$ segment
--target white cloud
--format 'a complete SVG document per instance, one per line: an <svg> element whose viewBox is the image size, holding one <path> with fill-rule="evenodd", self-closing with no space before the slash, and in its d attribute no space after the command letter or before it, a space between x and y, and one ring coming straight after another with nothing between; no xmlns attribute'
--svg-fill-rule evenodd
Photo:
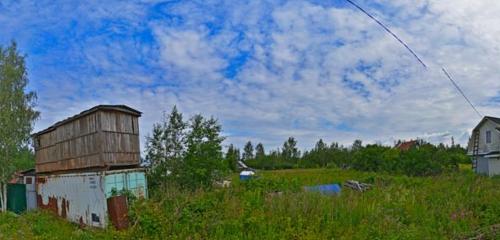
<svg viewBox="0 0 500 240"><path fill-rule="evenodd" d="M498 106L487 102L500 93L496 70L500 68L499 54L500 30L496 27L500 21L500 3L496 1L436 1L379 0L359 2L388 25L418 53L430 67L426 70L396 41L375 23L352 7L337 8L304 1L275 2L267 1L233 2L191 1L165 4L153 9L155 2L80 4L70 3L57 7L51 5L15 4L0 9L0 24L8 27L0 30L2 42L14 37L26 48L31 49L49 33L54 34L64 47L51 46L49 52L35 53L28 58L33 86L39 93L43 119L36 125L39 129L93 105L104 103L127 104L144 112L140 129L145 135L154 123L175 103L187 115L199 112L219 118L230 141L241 146L246 140L265 143L267 149L277 147L289 136L295 136L302 147L311 147L318 138L349 144L358 137L368 142L388 142L400 138L425 138L435 141L449 141L448 135L453 135L458 142L465 143L466 134L479 119L439 70L444 65L483 113L490 115L500 115ZM224 71L242 51L250 54L235 71L234 78L228 78ZM150 31L152 40L139 39L134 32ZM358 70L363 64L370 68L368 74ZM156 19L150 16L151 11L158 11Z"/></svg>

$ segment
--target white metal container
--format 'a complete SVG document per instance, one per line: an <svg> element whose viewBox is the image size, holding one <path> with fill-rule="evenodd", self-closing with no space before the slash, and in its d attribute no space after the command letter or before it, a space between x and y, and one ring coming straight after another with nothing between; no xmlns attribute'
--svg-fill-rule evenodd
<svg viewBox="0 0 500 240"><path fill-rule="evenodd" d="M107 226L108 216L106 199L111 196L114 188L118 192L122 190L130 190L136 197L147 197L147 186L144 169L128 169L125 170L86 172L63 174L38 175L36 183L37 197L37 203L39 208L51 210L58 215L71 221L83 225L103 228Z"/></svg>

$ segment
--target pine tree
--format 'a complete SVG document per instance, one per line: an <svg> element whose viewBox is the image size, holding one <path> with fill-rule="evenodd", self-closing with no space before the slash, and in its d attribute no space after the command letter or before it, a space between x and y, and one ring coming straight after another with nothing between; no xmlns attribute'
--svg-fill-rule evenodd
<svg viewBox="0 0 500 240"><path fill-rule="evenodd" d="M265 152L264 147L262 143L258 143L255 148L255 158L258 159L263 159L261 158L265 157Z"/></svg>
<svg viewBox="0 0 500 240"><path fill-rule="evenodd" d="M229 169L233 171L233 172L237 171L237 166L238 162L240 159L240 153L239 149L235 148L233 144L231 144L227 150L225 158L228 165Z"/></svg>
<svg viewBox="0 0 500 240"><path fill-rule="evenodd" d="M285 160L285 161L294 163L298 163L297 162L300 157L300 153L298 150L297 146L297 142L293 137L289 137L287 141L284 142L282 151L282 155Z"/></svg>
<svg viewBox="0 0 500 240"><path fill-rule="evenodd" d="M166 161L166 156L165 145L163 141L164 137L164 129L162 125L158 124L153 124L152 136L146 136L146 164L150 165L150 169L155 169Z"/></svg>
<svg viewBox="0 0 500 240"><path fill-rule="evenodd" d="M165 127L164 139L167 158L172 159L181 159L184 149L185 134L186 124L183 120L182 114L178 112L177 107L174 105L173 109L168 117L168 121Z"/></svg>
<svg viewBox="0 0 500 240"><path fill-rule="evenodd" d="M243 156L243 160L246 161L250 160L254 158L254 151L253 146L250 140L245 144L244 149Z"/></svg>

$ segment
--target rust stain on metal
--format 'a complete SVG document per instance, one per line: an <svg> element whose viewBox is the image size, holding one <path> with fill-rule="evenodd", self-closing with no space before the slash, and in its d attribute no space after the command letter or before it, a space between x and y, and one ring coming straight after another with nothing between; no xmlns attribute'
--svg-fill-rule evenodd
<svg viewBox="0 0 500 240"><path fill-rule="evenodd" d="M123 230L128 228L129 226L128 214L127 199L125 196L115 196L107 199L108 214L113 225L117 230Z"/></svg>
<svg viewBox="0 0 500 240"><path fill-rule="evenodd" d="M61 209L61 213L60 216L64 218L68 217L67 216L67 211L69 210L67 204L69 204L69 203L66 199L62 199Z"/></svg>
<svg viewBox="0 0 500 240"><path fill-rule="evenodd" d="M48 210L58 215L58 210L57 199L54 197L49 197L48 202L47 204L44 204L41 195L37 195L37 203L39 208L42 209Z"/></svg>
<svg viewBox="0 0 500 240"><path fill-rule="evenodd" d="M36 181L38 185L39 184L43 184L46 183L46 178L44 177L38 177Z"/></svg>

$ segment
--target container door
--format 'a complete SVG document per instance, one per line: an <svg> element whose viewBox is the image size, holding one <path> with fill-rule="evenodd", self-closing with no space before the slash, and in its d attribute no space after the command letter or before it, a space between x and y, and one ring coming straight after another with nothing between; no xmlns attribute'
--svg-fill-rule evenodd
<svg viewBox="0 0 500 240"><path fill-rule="evenodd" d="M37 205L36 192L35 177L33 176L25 176L24 179L24 183L26 186L26 196L27 206L27 210L32 210L36 209Z"/></svg>
<svg viewBox="0 0 500 240"><path fill-rule="evenodd" d="M14 212L14 213L19 214L25 211L26 209L26 188L24 184L8 184L7 189L7 210Z"/></svg>
<svg viewBox="0 0 500 240"><path fill-rule="evenodd" d="M127 189L130 191L137 197L147 198L147 188L145 174L144 172L130 172L128 173L127 174Z"/></svg>
<svg viewBox="0 0 500 240"><path fill-rule="evenodd" d="M114 195L119 194L122 190L126 189L125 175L124 173L120 173L118 174L106 175L105 178L105 192L106 198L108 198Z"/></svg>

